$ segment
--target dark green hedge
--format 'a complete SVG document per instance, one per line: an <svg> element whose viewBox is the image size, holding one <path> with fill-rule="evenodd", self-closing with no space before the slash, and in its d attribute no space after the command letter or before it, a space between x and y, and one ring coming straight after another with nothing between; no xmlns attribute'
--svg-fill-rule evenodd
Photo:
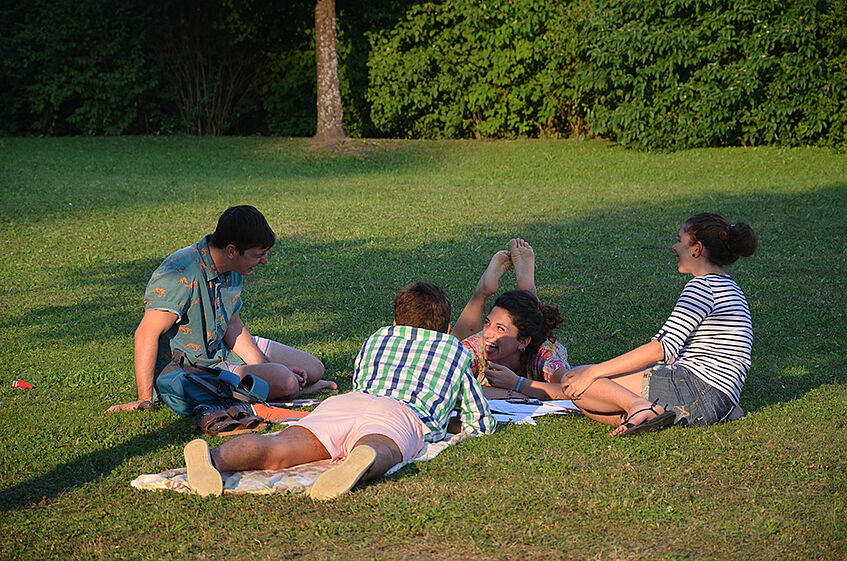
<svg viewBox="0 0 847 561"><path fill-rule="evenodd" d="M484 3L464 0L447 0L439 3L423 3L411 8L395 27L384 32L371 34L373 48L370 61L370 85L367 98L371 103L371 118L380 132L389 136L438 138L477 137L517 137L566 134L578 128L579 118L575 70L577 34L565 3L531 0L488 0Z"/></svg>
<svg viewBox="0 0 847 561"><path fill-rule="evenodd" d="M693 147L769 144L847 146L847 0L698 0L574 0L562 2L535 0L450 0L427 2L408 0L337 0L339 65L345 128L350 136L453 138L502 138L596 134L639 149L670 150ZM254 0L32 0L0 6L0 134L235 134L312 135L315 126L314 1L258 2Z"/></svg>
<svg viewBox="0 0 847 561"><path fill-rule="evenodd" d="M819 144L845 147L847 141L845 126L847 111L847 1L828 2L807 0L715 0L711 1L671 0L648 2L633 0L602 0L588 19L584 34L589 45L581 79L592 96L588 122L592 132L641 149L680 149L693 147L772 144L793 145Z"/></svg>
<svg viewBox="0 0 847 561"><path fill-rule="evenodd" d="M639 149L670 150L695 147L770 144L847 146L847 21L847 1L773 0L580 0L568 3L521 0L448 0L415 5L395 27L373 37L369 92L373 123L386 135L420 137L511 137L590 132Z"/></svg>

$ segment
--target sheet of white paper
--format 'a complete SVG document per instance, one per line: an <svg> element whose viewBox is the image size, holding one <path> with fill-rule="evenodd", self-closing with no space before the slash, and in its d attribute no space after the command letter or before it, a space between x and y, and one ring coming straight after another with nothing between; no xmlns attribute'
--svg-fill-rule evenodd
<svg viewBox="0 0 847 561"><path fill-rule="evenodd" d="M545 401L544 403L552 407L556 407L570 411L576 412L580 411L578 407L574 404L572 400L553 400L549 401Z"/></svg>
<svg viewBox="0 0 847 561"><path fill-rule="evenodd" d="M503 414L497 413L493 413L494 418L500 423L507 423L522 424L537 425L536 421L531 416L513 415Z"/></svg>
<svg viewBox="0 0 847 561"><path fill-rule="evenodd" d="M515 403L508 400L497 399L495 400L489 400L489 408L494 412L507 415L536 417L551 414L565 414L578 409L569 400L562 400L546 402L542 402L539 404L519 403Z"/></svg>

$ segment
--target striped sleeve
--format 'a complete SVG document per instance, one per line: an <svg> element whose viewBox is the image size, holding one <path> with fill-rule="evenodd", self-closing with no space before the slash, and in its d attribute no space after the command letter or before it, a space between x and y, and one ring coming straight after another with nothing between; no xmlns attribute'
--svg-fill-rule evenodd
<svg viewBox="0 0 847 561"><path fill-rule="evenodd" d="M710 284L702 277L695 277L686 284L670 316L654 338L661 343L664 353L664 362L672 362L677 356L690 335L695 331L714 308L714 300Z"/></svg>

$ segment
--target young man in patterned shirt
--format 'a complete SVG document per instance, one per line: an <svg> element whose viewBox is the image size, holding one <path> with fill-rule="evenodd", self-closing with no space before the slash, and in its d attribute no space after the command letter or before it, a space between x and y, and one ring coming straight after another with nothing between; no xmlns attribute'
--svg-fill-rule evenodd
<svg viewBox="0 0 847 561"><path fill-rule="evenodd" d="M327 500L346 493L359 482L383 476L394 465L412 458L421 450L425 441L436 441L444 438L453 409L460 408L461 431L473 435L494 432L495 423L481 389L470 368L472 357L456 338L449 335L450 301L442 289L430 283L415 283L405 287L395 299L395 325L382 328L368 338L357 357L353 377L354 391L327 399L303 420L294 423L277 436L247 435L236 437L210 452L205 440L197 439L185 446L188 481L193 490L202 496L222 493L221 472L255 469L275 470L324 459L343 460L339 465L321 475L309 492L313 499Z"/></svg>
<svg viewBox="0 0 847 561"><path fill-rule="evenodd" d="M324 368L320 360L307 352L267 339L251 336L240 317L243 280L258 266L267 264L268 252L275 242L275 234L260 211L248 204L228 208L219 218L215 232L167 257L150 278L145 293L145 311L134 337L134 362L138 400L109 407L108 412L152 408L155 380L177 350L183 352L190 364L227 369L241 376L249 374L264 379L270 386L269 399L287 399L299 394L336 388L334 382L322 380Z"/></svg>

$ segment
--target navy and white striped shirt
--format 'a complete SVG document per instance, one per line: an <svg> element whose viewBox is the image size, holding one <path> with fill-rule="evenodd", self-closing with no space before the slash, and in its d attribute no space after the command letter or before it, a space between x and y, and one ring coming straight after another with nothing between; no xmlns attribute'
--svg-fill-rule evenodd
<svg viewBox="0 0 847 561"><path fill-rule="evenodd" d="M695 277L686 284L671 315L654 338L661 343L667 363L674 362L686 367L706 383L727 395L737 404L750 367L753 338L752 325L748 304L742 291L730 276L711 273Z"/></svg>
<svg viewBox="0 0 847 561"><path fill-rule="evenodd" d="M472 355L456 338L445 333L407 326L390 326L381 328L367 339L356 359L353 380L354 391L396 399L408 405L431 431L424 436L427 441L438 441L444 437L451 413L457 405L461 408L462 431L471 435L493 433L496 425L480 385L471 370Z"/></svg>

